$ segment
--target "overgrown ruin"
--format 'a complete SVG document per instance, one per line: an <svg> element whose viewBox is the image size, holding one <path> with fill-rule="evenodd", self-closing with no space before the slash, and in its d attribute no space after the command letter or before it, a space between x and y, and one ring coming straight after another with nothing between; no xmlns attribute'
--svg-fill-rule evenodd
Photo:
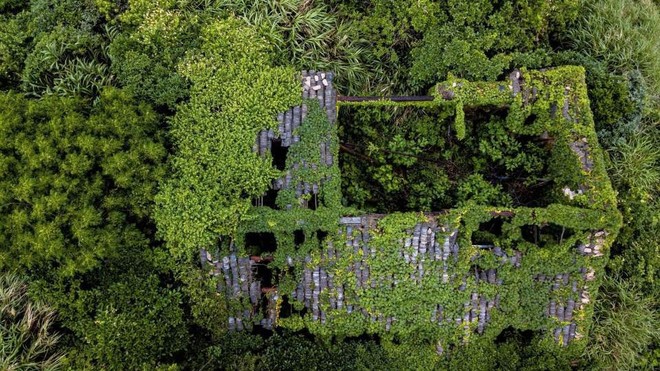
<svg viewBox="0 0 660 371"><path fill-rule="evenodd" d="M273 158L273 166L283 172L266 195L253 201L253 210L234 239L225 239L217 251L201 251L202 262L217 280L218 291L228 296L234 315L226 319L230 330L245 330L257 326L309 331L320 336L358 336L365 333L401 340L414 337L438 354L480 336L493 339L507 327L546 332L558 345L584 344L595 296L610 246L620 228L620 217L594 130L582 67L563 67L541 71L513 71L504 82L470 82L453 78L436 86L430 99L337 99L330 72L302 71L302 104L278 115L278 129L258 132L253 151ZM472 203L428 213L365 214L342 205L338 162L337 111L343 105L357 106L412 105L451 110L455 135L460 141L465 135L465 110L485 107L507 109L506 126L512 134L553 139L549 155L551 183L547 191L551 201L541 207L503 208Z"/></svg>

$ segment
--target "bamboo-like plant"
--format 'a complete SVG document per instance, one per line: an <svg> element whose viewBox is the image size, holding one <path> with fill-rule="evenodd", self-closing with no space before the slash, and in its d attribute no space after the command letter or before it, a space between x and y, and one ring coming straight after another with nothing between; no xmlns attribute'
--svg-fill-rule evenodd
<svg viewBox="0 0 660 371"><path fill-rule="evenodd" d="M0 276L0 370L55 370L60 369L62 365L63 355L56 350L56 346L60 337L51 330L56 315L54 310L44 304L33 301L27 295L27 284L19 277L14 274L9 273Z"/></svg>
<svg viewBox="0 0 660 371"><path fill-rule="evenodd" d="M269 44L273 45L279 63L292 64L299 69L311 69L333 71L339 79L340 88L344 92L356 92L368 82L366 67L363 62L365 51L360 45L360 41L355 37L356 33L350 23L343 23L336 19L324 4L310 0L219 0L215 6L235 14L251 25L256 27Z"/></svg>

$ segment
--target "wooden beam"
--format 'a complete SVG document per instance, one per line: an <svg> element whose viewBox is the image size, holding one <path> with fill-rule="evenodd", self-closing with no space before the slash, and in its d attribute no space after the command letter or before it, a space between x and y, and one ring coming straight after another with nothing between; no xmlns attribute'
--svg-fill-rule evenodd
<svg viewBox="0 0 660 371"><path fill-rule="evenodd" d="M356 96L337 96L337 101L342 102L356 102L379 101L407 102L426 101L433 101L435 97L431 96L364 96L360 97Z"/></svg>

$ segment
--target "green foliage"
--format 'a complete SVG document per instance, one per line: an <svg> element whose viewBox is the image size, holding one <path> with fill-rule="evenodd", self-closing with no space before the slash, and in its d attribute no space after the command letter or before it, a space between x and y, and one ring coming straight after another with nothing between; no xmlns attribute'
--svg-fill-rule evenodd
<svg viewBox="0 0 660 371"><path fill-rule="evenodd" d="M25 61L25 67L22 74L23 90L36 97L52 94L67 96L81 95L88 96L97 96L104 86L111 84L112 78L107 67L106 42L102 36L66 27L56 27L52 32L39 34L35 39L34 46Z"/></svg>
<svg viewBox="0 0 660 371"><path fill-rule="evenodd" d="M599 142L607 149L625 140L641 128L642 114L645 105L644 101L646 93L640 73L636 71L629 71L622 75L612 73L602 61L597 60L590 56L571 51L557 53L554 57L554 63L560 64L573 63L578 63L584 66L586 71L586 80L591 108L599 138Z"/></svg>
<svg viewBox="0 0 660 371"><path fill-rule="evenodd" d="M450 203L451 174L447 168L447 156L451 156L451 152L445 149L448 138L444 135L446 131L437 127L448 124L442 121L450 114L443 110L406 107L389 108L385 107L353 108L349 106L340 110L340 122L350 123L342 127L341 138L341 153L342 186L345 203L367 210L390 211L403 208L407 210L436 210L444 208Z"/></svg>
<svg viewBox="0 0 660 371"><path fill-rule="evenodd" d="M612 370L649 368L656 365L649 364L649 358L639 356L646 351L653 341L657 342L660 337L660 319L658 315L658 306L657 297L647 296L640 293L638 288L633 282L622 280L616 277L606 277L600 292L600 298L596 301L594 317L594 328L591 334L591 340L586 353L592 362L596 362L597 368Z"/></svg>
<svg viewBox="0 0 660 371"><path fill-rule="evenodd" d="M108 52L112 61L112 70L120 84L137 97L151 102L156 105L174 109L176 104L187 97L189 87L185 77L177 72L177 67L187 52L195 49L198 45L201 22L198 15L180 8L172 1L158 2L131 0L128 4L128 9L116 18L122 32L112 39Z"/></svg>
<svg viewBox="0 0 660 371"><path fill-rule="evenodd" d="M550 176L545 165L549 152L542 142L532 137L515 135L501 113L479 114L472 109L463 120L464 139L456 142L458 135L448 129L456 127L448 116L453 111L436 107L365 106L349 105L340 112L340 121L348 123L343 127L342 159L343 187L345 202L360 208L382 212L398 210L422 210L427 211L445 209L472 198L480 204L506 205L535 203L542 204L548 200L529 194L542 192L535 189L527 191L526 186L543 188L550 183ZM456 109L459 114L464 109Z"/></svg>
<svg viewBox="0 0 660 371"><path fill-rule="evenodd" d="M445 364L445 369L482 370L571 370L571 366L577 356L573 351L553 344L539 332L525 331L516 331L511 328L507 328L499 334L498 338L493 342L475 342L452 354Z"/></svg>
<svg viewBox="0 0 660 371"><path fill-rule="evenodd" d="M587 9L582 13L576 27L572 27L568 34L573 43L573 48L581 51L605 62L611 70L623 73L639 68L646 79L650 90L650 94L657 99L660 89L660 31L660 11L657 4L649 0L602 0L591 2L585 2Z"/></svg>
<svg viewBox="0 0 660 371"><path fill-rule="evenodd" d="M12 86L16 86L20 80L20 74L23 68L25 56L27 52L25 46L27 37L24 31L22 22L17 18L11 18L4 15L0 14L0 89L6 89Z"/></svg>
<svg viewBox="0 0 660 371"><path fill-rule="evenodd" d="M362 340L348 339L341 341L325 343L312 339L308 336L285 331L281 333L275 333L265 341L259 336L237 333L228 334L222 337L218 344L207 349L199 361L193 365L197 369L211 369L256 370L262 369L275 370L305 369L314 370L365 370L369 369L388 370L397 369L379 344L372 340Z"/></svg>
<svg viewBox="0 0 660 371"><path fill-rule="evenodd" d="M42 32L49 32L58 27L69 27L74 28L84 33L93 33L102 29L103 18L101 14L98 10L94 1L62 0L29 0L29 12L31 20L30 25L30 31L36 35Z"/></svg>
<svg viewBox="0 0 660 371"><path fill-rule="evenodd" d="M641 218L643 227L633 225L628 227L641 235L631 238L629 234L624 234L624 238L620 238L619 241L629 244L610 262L610 266L614 272L622 278L636 286L640 292L649 297L660 298L660 287L657 283L660 279L660 244L657 240L657 237L660 232L660 223L656 220L649 223L649 219L657 218L657 211L659 207L656 200L654 205L646 205L646 213L655 213L652 215L647 215L646 218ZM635 215L639 218L641 215Z"/></svg>
<svg viewBox="0 0 660 371"><path fill-rule="evenodd" d="M610 156L612 161L611 173L615 185L621 190L626 189L627 193L626 197L637 198L644 201L648 201L660 192L660 149L658 145L660 142L660 136L649 130L649 132L638 132L637 135L613 148L610 152Z"/></svg>
<svg viewBox="0 0 660 371"><path fill-rule="evenodd" d="M61 336L53 332L56 315L55 311L43 303L34 301L28 296L28 287L26 282L13 273L3 273L0 277L0 367L5 370L57 370L62 368L63 360L63 355L56 350Z"/></svg>
<svg viewBox="0 0 660 371"><path fill-rule="evenodd" d="M400 1L346 1L326 0L325 2L334 10L341 22L350 23L352 30L349 38L357 42L357 46L362 48L361 55L361 61L365 67L365 75L357 82L358 93L370 95L374 94L379 95L399 94L408 92L408 79L409 55L410 49L418 38L410 24L409 10L412 2ZM353 85L349 80L349 86Z"/></svg>
<svg viewBox="0 0 660 371"><path fill-rule="evenodd" d="M173 119L171 132L177 152L172 161L173 175L163 185L158 198L159 207L155 215L161 234L177 257L189 257L203 247L213 247L220 235L233 236L242 217L250 208L251 198L262 195L279 172L271 167L269 158L261 157L252 150L259 130L278 127L274 116L300 101L298 83L293 70L268 67L271 59L266 44L257 36L256 31L236 19L213 22L203 30L201 49L187 58L180 66L180 72L191 81L191 100L179 106Z"/></svg>
<svg viewBox="0 0 660 371"><path fill-rule="evenodd" d="M337 158L338 146L335 125L329 121L326 111L321 107L317 99L308 99L303 102L307 108L307 115L301 126L297 128L294 135L299 136L300 140L291 146L287 154L285 167L291 175L291 184L307 183L312 184L322 184L317 200L305 200L309 202L316 202L316 206L331 208L340 207L341 197L337 186L341 175L336 165L327 166L325 158L321 158L320 146L329 143L329 148L332 154L333 158ZM301 201L297 198L295 187L278 191L276 203L283 210L301 206ZM304 162L308 167L297 167Z"/></svg>
<svg viewBox="0 0 660 371"><path fill-rule="evenodd" d="M610 171L619 194L619 206L626 220L610 267L629 282L622 286L639 286L639 300L647 304L657 294L658 156L656 135L658 83L658 7L649 0L467 2L462 0L435 1L171 0L0 0L0 90L25 91L41 102L6 93L0 101L0 267L28 270L37 281L38 293L52 302L68 332L69 368L153 368L181 360L212 342L199 368L287 368L312 364L345 369L427 368L438 358L427 342L370 341L324 344L290 333L263 341L252 336L221 337L228 304L204 272L173 258L190 257L201 247L214 247L251 228L277 232L276 266L284 255L314 251L316 229L332 230L342 209L294 210L284 213L251 209L249 198L262 194L272 179L281 175L271 167L269 155L261 158L251 151L258 130L275 127L274 114L300 102L294 69L334 70L340 94L421 94L450 72L462 79L494 80L513 67L535 68L567 64L585 65L589 98L600 140L611 156ZM459 99L445 106L358 108L344 114L342 164L344 202L368 211L433 210L460 205L471 211L477 203L502 206L545 205L557 199L556 185L594 189L596 208L612 208L614 203L598 150L594 152L597 168L587 175L577 170L574 153L553 150L546 168L549 147L567 147L567 132L556 133L548 111L564 97L559 89L542 91L543 99L531 109L516 101L509 113L475 114L472 104L509 105L509 93L485 95L493 85L472 83L458 93ZM557 349L540 338L504 333L493 346L494 333L450 352L449 369L566 369L572 350ZM614 362L605 344L593 348L592 359L621 368L651 340L631 340L636 324L602 308L595 334L621 338L622 360ZM175 156L171 162L172 176L163 183L157 220L168 251L153 241L152 200L156 183L165 176L163 136L151 109L132 100L147 101L171 115ZM553 205L549 209L517 209L525 223L543 223L529 215L535 212L580 228L609 220L608 228L616 229L617 214L580 214ZM321 133L310 129L304 146L290 148L289 157L308 158ZM545 78L575 83L573 69L555 74L530 75L532 85ZM340 181L336 166L321 174L296 173L302 180L330 175L334 186ZM574 97L581 122L592 125L585 108L586 93ZM298 248L285 232L302 227L308 239ZM208 330L192 340L185 333L190 321ZM587 135L591 145L597 138L577 123L570 135ZM311 120L309 128L334 130L323 120ZM279 206L295 201L294 195L280 191ZM328 192L326 202L338 207L339 192ZM604 293L618 299L617 285L606 285ZM525 322L531 318L515 307L511 315ZM584 205L595 200L580 195L573 203ZM648 355L638 367L658 366ZM553 251L555 269L566 255ZM122 85L125 93L106 88L109 84ZM526 295L539 287L523 286L519 291ZM566 25L575 20L579 9L580 16L568 35ZM522 124L532 110L538 120ZM568 47L575 51L556 54L549 51ZM537 139L544 130L550 131L550 140Z"/></svg>
<svg viewBox="0 0 660 371"><path fill-rule="evenodd" d="M64 288L59 284L49 287L47 292L40 293L59 305L63 324L75 334L74 346L69 355L69 365L74 368L134 369L148 366L153 367L161 360L171 359L174 353L186 348L188 337L180 294L177 290L159 287L159 277L154 274L111 274L96 270L95 274L104 275L100 282L87 277L85 281L75 280ZM86 289L80 286L84 281L97 283L93 289Z"/></svg>
<svg viewBox="0 0 660 371"><path fill-rule="evenodd" d="M37 97L52 94L71 96L79 94L89 97L97 97L103 86L111 84L113 77L110 72L107 48L109 41L108 29L104 23L101 15L91 1L60 0L35 0L26 3L24 8L12 8L5 14L0 15L2 26L0 26L0 84L4 89L21 90Z"/></svg>
<svg viewBox="0 0 660 371"><path fill-rule="evenodd" d="M4 13L15 12L19 11L27 5L25 1L19 0L0 0L0 13Z"/></svg>
<svg viewBox="0 0 660 371"><path fill-rule="evenodd" d="M208 348L192 361L193 368L202 370L223 369L237 370L244 371L261 369L262 364L260 364L261 358L260 354L265 342L261 337L245 333L226 333L218 339L216 343Z"/></svg>
<svg viewBox="0 0 660 371"><path fill-rule="evenodd" d="M318 1L296 0L261 1L255 2L251 0L223 0L217 2L214 6L230 12L255 27L273 49L275 62L279 65L293 66L298 70L309 70L332 71L337 77L336 83L343 93L354 93L368 82L363 57L364 52L360 44L360 40L354 37L355 28L350 22L340 22L327 7Z"/></svg>
<svg viewBox="0 0 660 371"><path fill-rule="evenodd" d="M567 21L572 20L577 14L577 0L569 0L550 3L543 1L515 1L496 5L488 1L467 2L463 1L448 1L446 6L427 0L411 4L411 13L415 14L412 23L417 31L424 35L411 52L412 57L411 80L417 86L426 86L444 78L449 71L460 77L475 80L494 80L510 66L515 58L520 58L521 54L546 45L553 31L563 29Z"/></svg>
<svg viewBox="0 0 660 371"><path fill-rule="evenodd" d="M483 205L504 206L512 206L512 201L509 195L503 194L503 188L499 185L494 185L488 182L479 174L474 174L467 177L467 179L460 184L457 190L457 201L460 204L470 201Z"/></svg>
<svg viewBox="0 0 660 371"><path fill-rule="evenodd" d="M112 256L121 246L133 246L143 244L145 238L136 226L148 217L157 179L162 177L165 152L158 129L158 118L146 105L134 105L130 96L118 90L105 89L98 104L89 112L83 100L53 97L38 101L30 101L17 94L3 94L0 99L0 241L3 249L0 253L0 266L35 270L48 267L66 276L92 269L105 257Z"/></svg>
<svg viewBox="0 0 660 371"><path fill-rule="evenodd" d="M174 361L188 348L192 333L188 333L187 298L180 288L181 284L173 279L174 264L162 247L145 238L143 243L119 247L115 255L105 258L102 263L90 271L71 277L58 277L51 272L35 278L32 288L35 295L50 303L59 312L60 326L68 331L64 341L68 346L67 367L74 369L102 368L107 369L151 369ZM144 228L148 238L150 228Z"/></svg>
<svg viewBox="0 0 660 371"><path fill-rule="evenodd" d="M279 246L269 266L283 269L285 256L294 261L294 268L280 274L278 286L284 293L292 292L303 267L310 269L321 267L333 276L333 285L343 285L345 305L356 305L367 313L329 308L328 296L334 292L321 290L320 304L327 317L325 323L314 320L310 312L276 319L278 326L294 330L306 329L323 339L364 334L378 334L388 355L413 368L432 367L444 361L437 355L436 346L443 346L451 361L460 347L470 344L477 349L487 348L470 360L468 369L489 369L493 366L533 368L538 364L515 359L511 353L516 343L507 344L506 352L493 351L492 344L507 327L545 333L567 323L544 314L549 299L565 305L569 299L578 300L577 293L567 284L553 291L551 280L531 280L537 273L550 278L567 272L577 285L594 296L598 285L579 271L583 267L594 270L600 278L607 259L586 257L577 251L576 244L591 238L592 231L605 230L607 234L600 247L605 255L620 227L620 215L612 210L615 200L596 138L582 68L572 66L546 71L522 71L523 93L513 95L504 83L475 83L454 79L438 85L436 93L448 93L454 100L437 97L431 104L412 107L384 102L346 105L353 110L342 113L341 121L355 123L354 118L368 117L371 125L345 125L343 135L353 143L342 143L344 150L352 156L342 162L349 170L361 168L373 173L375 179L393 173L414 174L422 160L430 159L456 186L455 197L449 203L454 209L427 216L418 213L388 214L369 228L369 246L349 236L329 234L338 257L328 260L322 257L313 237L315 222L312 212L295 214L292 221L278 226L278 212L256 214L262 220L243 231L273 231ZM458 228L460 250L457 257L444 263L425 261L423 277L416 274L416 267L401 259L401 246L415 225L434 219L446 234ZM577 339L564 349L547 336L538 338L526 351L529 356L546 361L549 369L566 369L583 348L586 341ZM456 327L454 320L466 315L465 303L470 302L471 292L486 298L500 297L501 302L481 336L475 336L475 324ZM509 255L519 252L524 258L520 267L500 261L473 244L486 238ZM438 122L450 127L446 120L463 103L465 138L458 144L451 130L438 130ZM367 249L374 249L368 259L370 286L356 285L357 274L346 270L363 259ZM552 181L555 195L547 189L527 190L527 202L540 207L521 207L523 198L510 189L526 183L532 184L529 189ZM591 305L580 305L574 318L581 336L586 336L592 309ZM473 270L495 268L503 283L494 285L473 278ZM428 313L442 302L445 322L430 327ZM302 228L306 239L302 245L290 248L292 237L286 238L286 232ZM566 186L583 188L589 195L570 200L560 192ZM495 215L502 219L501 232L494 234L480 228ZM376 204L385 209L404 205L392 197L382 197ZM577 152L575 143L588 144L588 153ZM445 268L447 275L439 286L438 279ZM291 305L296 312L302 309L302 302ZM397 318L387 326L383 318ZM413 254L409 245L402 254ZM437 178L429 177L426 184L432 184ZM534 237L526 235L531 225ZM280 245L285 245L286 252L280 253ZM303 351L298 358L308 357Z"/></svg>

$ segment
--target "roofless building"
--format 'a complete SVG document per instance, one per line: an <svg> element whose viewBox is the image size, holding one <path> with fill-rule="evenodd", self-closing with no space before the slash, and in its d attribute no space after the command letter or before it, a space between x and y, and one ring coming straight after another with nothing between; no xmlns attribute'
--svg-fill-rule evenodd
<svg viewBox="0 0 660 371"><path fill-rule="evenodd" d="M252 214L243 222L240 235L215 251L201 251L202 262L217 279L218 291L229 297L233 315L224 319L233 332L254 327L304 329L321 336L356 336L366 333L399 338L422 335L438 354L475 336L495 337L507 327L545 332L559 345L581 343L588 329L598 278L604 267L610 245L619 229L620 217L595 133L586 93L583 68L563 67L540 71L514 71L502 82L470 82L454 78L439 84L425 97L338 97L331 72L303 71L301 75L302 104L277 115L278 129L257 132L253 151L271 158L281 174L266 194L254 200ZM342 206L337 129L337 110L344 106L399 106L442 107L453 112L452 127L459 139L465 135L465 113L475 110L506 110L509 135L552 140L547 156L551 187L547 189L550 201L539 207L515 207L503 209L486 205L470 204L430 213L367 214Z"/></svg>

